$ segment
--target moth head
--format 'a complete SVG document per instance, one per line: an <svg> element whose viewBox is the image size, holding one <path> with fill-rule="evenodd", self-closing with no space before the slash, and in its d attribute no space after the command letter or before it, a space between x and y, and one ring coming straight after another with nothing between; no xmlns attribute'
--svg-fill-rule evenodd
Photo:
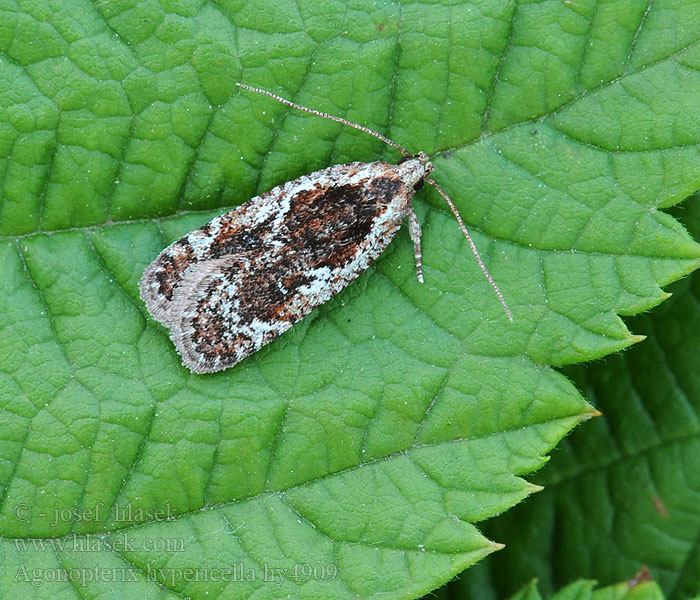
<svg viewBox="0 0 700 600"><path fill-rule="evenodd" d="M419 161L423 168L423 172L418 180L413 183L413 188L416 192L424 187L425 179L432 172L434 168L432 163L430 162L427 154L422 151L417 154L406 156L400 159L397 164L401 165L409 161Z"/></svg>
<svg viewBox="0 0 700 600"><path fill-rule="evenodd" d="M433 169L432 165L429 161L428 155L425 152L421 151L419 153L411 155L406 155L399 159L397 164L400 165L410 160L418 160L428 169L429 167L429 173Z"/></svg>
<svg viewBox="0 0 700 600"><path fill-rule="evenodd" d="M422 188L425 182L425 178L430 175L434 171L434 167L432 163L428 161L428 157L424 152L420 152L418 156L420 160L424 163L425 172L423 178L418 182L417 186L414 186L414 189L418 190Z"/></svg>
<svg viewBox="0 0 700 600"><path fill-rule="evenodd" d="M433 172L433 163L431 163L427 154L421 150L416 156L417 159L422 162L425 169L425 173L422 177L426 177ZM422 188L424 182L421 178L420 185Z"/></svg>
<svg viewBox="0 0 700 600"><path fill-rule="evenodd" d="M419 159L426 167L430 166L430 170L432 170L432 165L427 161L429 161L429 157L428 156L425 152L421 151L420 151L415 157Z"/></svg>

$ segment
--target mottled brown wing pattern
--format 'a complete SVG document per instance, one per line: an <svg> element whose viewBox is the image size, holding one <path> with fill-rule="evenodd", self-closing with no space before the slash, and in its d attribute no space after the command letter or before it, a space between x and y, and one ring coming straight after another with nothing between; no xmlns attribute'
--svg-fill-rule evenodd
<svg viewBox="0 0 700 600"><path fill-rule="evenodd" d="M380 162L337 165L284 184L215 219L165 249L145 272L141 282L141 294L152 315L171 329L170 334L187 367L198 373L213 372L232 366L278 336L361 274L392 240L409 211L413 187L425 171L420 161L408 161L415 164L392 165Z"/></svg>

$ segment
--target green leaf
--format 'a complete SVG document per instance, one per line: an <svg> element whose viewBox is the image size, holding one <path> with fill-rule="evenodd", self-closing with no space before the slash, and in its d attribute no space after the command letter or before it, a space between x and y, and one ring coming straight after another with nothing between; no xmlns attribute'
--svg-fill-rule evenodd
<svg viewBox="0 0 700 600"><path fill-rule="evenodd" d="M700 426L697 415L700 410L700 385L696 367L700 349L700 320L698 315L700 279L697 273L671 287L673 298L651 313L630 320L631 329L647 335L647 340L629 351L597 363L567 371L605 416L582 431L577 431L563 442L547 468L536 479L546 491L511 512L487 524L486 532L507 544L506 550L494 560L481 565L478 577L471 573L463 584L481 599L487 593L502 597L511 592L510 584L537 574L545 590L553 590L575 575L594 576L608 584L646 564L669 598L685 599L700 593L700 549L696 535L700 524L700 451ZM700 196L694 196L678 213L694 234L700 235Z"/></svg>
<svg viewBox="0 0 700 600"><path fill-rule="evenodd" d="M572 582L550 595L544 597L540 592L538 579L533 579L510 596L510 600L541 600L546 597L552 600L664 600L665 596L656 582L652 580L647 569L643 567L634 577L619 583L597 589L597 581L581 579ZM469 588L463 584L468 583L467 578L462 577L451 586L443 588L432 595L438 600L448 599L461 600L468 598L485 597L478 595L470 595Z"/></svg>
<svg viewBox="0 0 700 600"><path fill-rule="evenodd" d="M0 596L152 598L408 598L421 596L499 547L474 526L540 488L523 480L570 429L594 413L569 381L550 368L606 355L639 340L617 316L647 310L667 297L660 288L700 265L700 248L674 218L661 211L700 187L700 71L694 4L498 2L414 4L160 1L63 2L56 5L0 0L0 491ZM143 269L166 244L225 210L281 182L336 162L398 158L375 139L236 89L237 79L270 89L296 101L374 127L414 151L422 149L434 157L435 177L452 195L516 317L510 325L438 195L421 191L415 202L422 224L426 285L416 282L410 240L405 231L359 280L280 339L226 373L196 377L183 368L164 330L149 319L136 290Z"/></svg>
<svg viewBox="0 0 700 600"><path fill-rule="evenodd" d="M570 584L551 596L549 600L664 600L664 596L656 582L652 581L643 581L639 583L623 582L616 585L595 590L596 582L587 580L579 580ZM543 600L537 588L536 580L522 588L509 599L512 600Z"/></svg>

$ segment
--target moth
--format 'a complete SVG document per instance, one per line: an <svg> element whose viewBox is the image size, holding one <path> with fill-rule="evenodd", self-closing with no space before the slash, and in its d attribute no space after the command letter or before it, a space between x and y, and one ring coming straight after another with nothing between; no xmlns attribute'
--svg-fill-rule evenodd
<svg viewBox="0 0 700 600"><path fill-rule="evenodd" d="M277 337L353 281L385 250L407 218L414 249L418 281L423 282L419 221L411 204L412 195L425 183L432 185L449 205L483 273L496 294L511 322L513 318L500 290L486 268L453 202L430 176L433 167L425 153L412 154L385 136L364 126L293 103L268 91L238 83L239 87L268 96L295 109L343 123L375 136L401 152L404 158L395 165L382 162L340 164L325 168L281 185L216 218L165 248L146 269L139 283L140 294L152 317L170 329L170 336L186 367L196 373L211 373L231 367Z"/></svg>

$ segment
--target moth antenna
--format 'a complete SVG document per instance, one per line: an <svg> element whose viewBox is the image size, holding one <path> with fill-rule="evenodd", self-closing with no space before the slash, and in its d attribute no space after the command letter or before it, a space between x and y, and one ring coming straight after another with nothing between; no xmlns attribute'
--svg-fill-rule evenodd
<svg viewBox="0 0 700 600"><path fill-rule="evenodd" d="M286 105L304 112L344 124L369 134L381 140L401 152L404 157L411 156L406 149L391 140L385 136L367 127L333 115L297 104L266 90L250 86L240 82L236 82L236 85L247 90L268 96Z"/></svg>
<svg viewBox="0 0 700 600"><path fill-rule="evenodd" d="M498 286L492 278L483 261L456 207L450 198L434 180L425 176L424 181L434 187L447 203L454 215L462 231L470 246L472 252L475 257L482 272L496 294L510 322L514 321L513 316Z"/></svg>

